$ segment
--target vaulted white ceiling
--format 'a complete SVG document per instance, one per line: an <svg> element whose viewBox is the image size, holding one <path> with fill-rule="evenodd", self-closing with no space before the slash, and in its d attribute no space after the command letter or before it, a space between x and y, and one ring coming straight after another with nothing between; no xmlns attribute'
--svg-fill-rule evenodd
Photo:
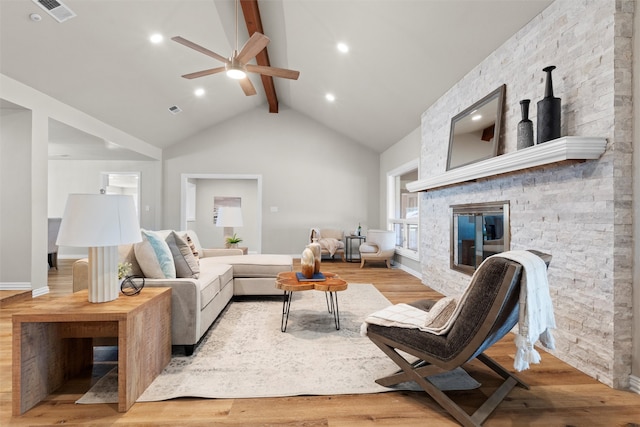
<svg viewBox="0 0 640 427"><path fill-rule="evenodd" d="M463 76L552 2L543 0L259 0L264 33L272 40L267 48L272 66L300 70L299 81L274 78L280 107L292 108L381 153L420 125L420 115ZM260 107L269 116L265 95L258 75L250 76L259 95L247 98L236 82L221 74L190 80L179 77L183 74L222 65L215 60L169 40L177 34L227 57L235 45L234 6L233 0L63 0L78 16L60 24L29 0L0 0L0 72L158 147L165 148L247 110ZM240 47L248 37L244 20L240 16ZM165 41L156 45L149 43L151 33L163 33ZM335 46L340 40L350 46L349 54L340 53ZM184 112L173 116L167 108L177 104ZM192 92L201 86L207 93L198 99ZM324 97L329 91L337 97L334 103L327 102ZM34 23L28 15L39 13L43 20Z"/></svg>

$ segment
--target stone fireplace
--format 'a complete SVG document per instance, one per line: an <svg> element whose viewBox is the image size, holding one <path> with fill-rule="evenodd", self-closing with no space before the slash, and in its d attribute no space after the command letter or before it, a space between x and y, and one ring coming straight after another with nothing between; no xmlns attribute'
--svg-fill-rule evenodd
<svg viewBox="0 0 640 427"><path fill-rule="evenodd" d="M451 206L476 204L491 201L509 201L510 250L536 249L553 255L548 272L557 325L555 356L612 387L627 388L630 382L632 351L632 268L633 264L632 157L631 46L633 15L626 8L627 2L607 1L568 2L556 1L458 82L421 116L420 181L429 183L430 188L410 191L420 191L420 249L422 281L445 295L459 294L468 283L468 275L451 268ZM501 171L497 176L477 170L454 183L446 170L450 119L500 84L506 84L505 113L502 121L500 154L488 168L502 168L504 163L520 155L516 147L520 99L531 99L533 104L544 96L544 66L556 65L555 94L562 99L562 134L598 137L606 141L606 149L600 157L583 160L568 159Z"/></svg>

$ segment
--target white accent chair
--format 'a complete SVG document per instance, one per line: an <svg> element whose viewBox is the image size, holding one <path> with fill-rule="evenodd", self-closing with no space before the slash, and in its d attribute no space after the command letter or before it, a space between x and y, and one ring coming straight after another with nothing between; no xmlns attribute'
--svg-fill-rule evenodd
<svg viewBox="0 0 640 427"><path fill-rule="evenodd" d="M386 263L387 268L390 268L390 262L395 253L395 234L393 231L381 230L368 230L365 244L361 244L359 248L361 260L360 268L364 267L366 261L382 261Z"/></svg>

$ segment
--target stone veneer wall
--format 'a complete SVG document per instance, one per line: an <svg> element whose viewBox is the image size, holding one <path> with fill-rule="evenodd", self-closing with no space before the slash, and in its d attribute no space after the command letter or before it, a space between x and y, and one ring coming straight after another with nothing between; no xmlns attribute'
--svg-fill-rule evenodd
<svg viewBox="0 0 640 427"><path fill-rule="evenodd" d="M536 104L544 95L544 66L555 65L554 82L555 95L562 98L562 135L607 137L607 150L600 159L586 162L566 162L421 193L421 261L423 282L447 295L462 292L470 277L449 269L450 235L449 206L454 204L509 200L511 213L511 249L537 249L553 254L549 276L557 323L555 355L561 359L608 385L618 388L627 388L631 371L632 325L632 170L631 161L632 133L631 48L634 2L622 0L561 1L557 0L462 79L422 115L421 178L445 173L450 120L453 116L502 84L506 83L506 109L504 114L500 153L516 151L517 122L521 119L519 100L532 99L531 118L536 124Z"/></svg>

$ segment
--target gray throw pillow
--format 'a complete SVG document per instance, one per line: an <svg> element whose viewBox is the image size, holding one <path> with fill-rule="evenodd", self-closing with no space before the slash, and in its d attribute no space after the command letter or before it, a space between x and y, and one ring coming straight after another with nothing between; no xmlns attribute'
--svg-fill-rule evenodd
<svg viewBox="0 0 640 427"><path fill-rule="evenodd" d="M197 279L200 273L199 264L186 240L180 236L173 230L166 238L165 240L168 245L173 257L176 271L176 277L181 278L192 278Z"/></svg>

